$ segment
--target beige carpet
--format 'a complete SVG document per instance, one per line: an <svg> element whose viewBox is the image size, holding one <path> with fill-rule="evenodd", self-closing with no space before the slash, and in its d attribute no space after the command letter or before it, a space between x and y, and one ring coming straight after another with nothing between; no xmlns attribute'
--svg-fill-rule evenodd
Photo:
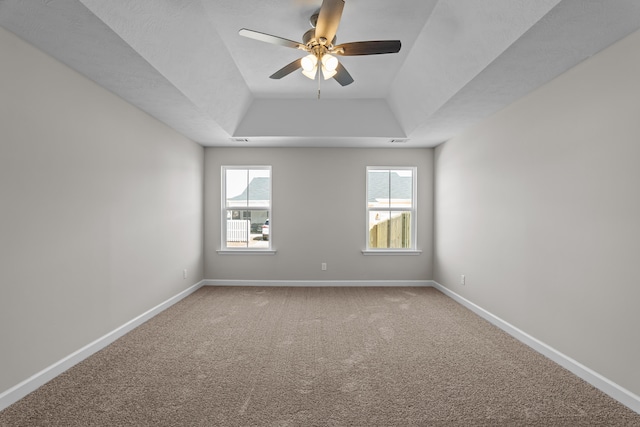
<svg viewBox="0 0 640 427"><path fill-rule="evenodd" d="M0 426L65 426L411 426L595 426L640 426L639 416L432 288L243 288L205 287L0 413Z"/></svg>

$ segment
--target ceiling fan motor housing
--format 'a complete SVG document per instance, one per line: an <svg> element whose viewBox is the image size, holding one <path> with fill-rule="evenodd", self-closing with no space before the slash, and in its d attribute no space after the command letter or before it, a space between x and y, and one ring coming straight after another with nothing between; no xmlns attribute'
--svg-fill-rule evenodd
<svg viewBox="0 0 640 427"><path fill-rule="evenodd" d="M321 41L315 37L315 28L312 28L304 33L303 38L302 36L303 43L308 49L311 52L316 45L325 45L329 49L335 45L337 40L337 38L335 35L331 43L321 43Z"/></svg>
<svg viewBox="0 0 640 427"><path fill-rule="evenodd" d="M317 22L319 16L320 10L318 9L312 14L309 20L309 22L312 28L316 28Z"/></svg>

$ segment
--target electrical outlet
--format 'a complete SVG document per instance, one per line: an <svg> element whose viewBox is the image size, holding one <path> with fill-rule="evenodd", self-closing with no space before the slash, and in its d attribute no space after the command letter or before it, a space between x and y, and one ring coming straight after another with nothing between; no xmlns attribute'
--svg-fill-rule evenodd
<svg viewBox="0 0 640 427"><path fill-rule="evenodd" d="M187 269L184 269L183 272L183 279L187 279L188 276Z"/></svg>
<svg viewBox="0 0 640 427"><path fill-rule="evenodd" d="M321 263L321 269L322 271L326 271L327 269L327 264L328 263L325 262Z"/></svg>
<svg viewBox="0 0 640 427"><path fill-rule="evenodd" d="M460 282L461 285L465 285L465 281L466 281L465 275L461 275Z"/></svg>

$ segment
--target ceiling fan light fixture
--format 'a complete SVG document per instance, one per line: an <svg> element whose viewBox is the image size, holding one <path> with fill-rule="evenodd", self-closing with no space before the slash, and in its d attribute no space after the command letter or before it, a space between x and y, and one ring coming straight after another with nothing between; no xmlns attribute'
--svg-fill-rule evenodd
<svg viewBox="0 0 640 427"><path fill-rule="evenodd" d="M303 69L301 73L310 79L315 80L315 78L317 71L317 67L315 67L311 69L313 70L308 71Z"/></svg>
<svg viewBox="0 0 640 427"><path fill-rule="evenodd" d="M301 59L301 64L303 71L311 72L315 69L318 61L315 55L309 54Z"/></svg>
<svg viewBox="0 0 640 427"><path fill-rule="evenodd" d="M338 59L335 57L329 54L324 54L326 55L323 55L321 60L323 67L323 68L327 68L325 69L330 72L335 71L338 65Z"/></svg>
<svg viewBox="0 0 640 427"><path fill-rule="evenodd" d="M301 50L309 54L286 65L269 77L273 79L279 79L301 68L303 75L313 80L318 77L318 98L320 94L320 72L321 70L325 80L333 77L342 87L351 84L354 80L342 64L333 55L352 56L373 55L399 52L401 47L401 40L375 40L345 43L336 46L336 34L342 15L345 0L322 0L322 5L312 16L310 20L312 28L303 34L302 43L284 38L243 28L238 31L241 36L272 44Z"/></svg>
<svg viewBox="0 0 640 427"><path fill-rule="evenodd" d="M322 72L325 80L327 80L333 77L337 74L337 70L338 62L337 58L329 54L324 54L321 59L322 68Z"/></svg>
<svg viewBox="0 0 640 427"><path fill-rule="evenodd" d="M322 73L325 80L327 80L333 77L337 74L337 72L334 68L334 70L329 70L324 66L322 66Z"/></svg>
<svg viewBox="0 0 640 427"><path fill-rule="evenodd" d="M315 80L316 75L318 67L317 66L318 60L316 56L312 54L309 54L301 59L302 74L310 79Z"/></svg>

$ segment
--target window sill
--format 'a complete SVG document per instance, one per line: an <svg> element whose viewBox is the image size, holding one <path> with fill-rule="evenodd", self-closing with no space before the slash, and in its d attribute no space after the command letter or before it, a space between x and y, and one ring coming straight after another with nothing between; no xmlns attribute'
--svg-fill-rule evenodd
<svg viewBox="0 0 640 427"><path fill-rule="evenodd" d="M401 249L395 250L388 250L382 249L380 250L362 250L362 254L367 256L374 255L393 255L410 256L414 256L419 255L423 252L420 250L405 250Z"/></svg>
<svg viewBox="0 0 640 427"><path fill-rule="evenodd" d="M227 249L223 250L217 250L218 255L276 255L276 250L272 250L240 249Z"/></svg>

